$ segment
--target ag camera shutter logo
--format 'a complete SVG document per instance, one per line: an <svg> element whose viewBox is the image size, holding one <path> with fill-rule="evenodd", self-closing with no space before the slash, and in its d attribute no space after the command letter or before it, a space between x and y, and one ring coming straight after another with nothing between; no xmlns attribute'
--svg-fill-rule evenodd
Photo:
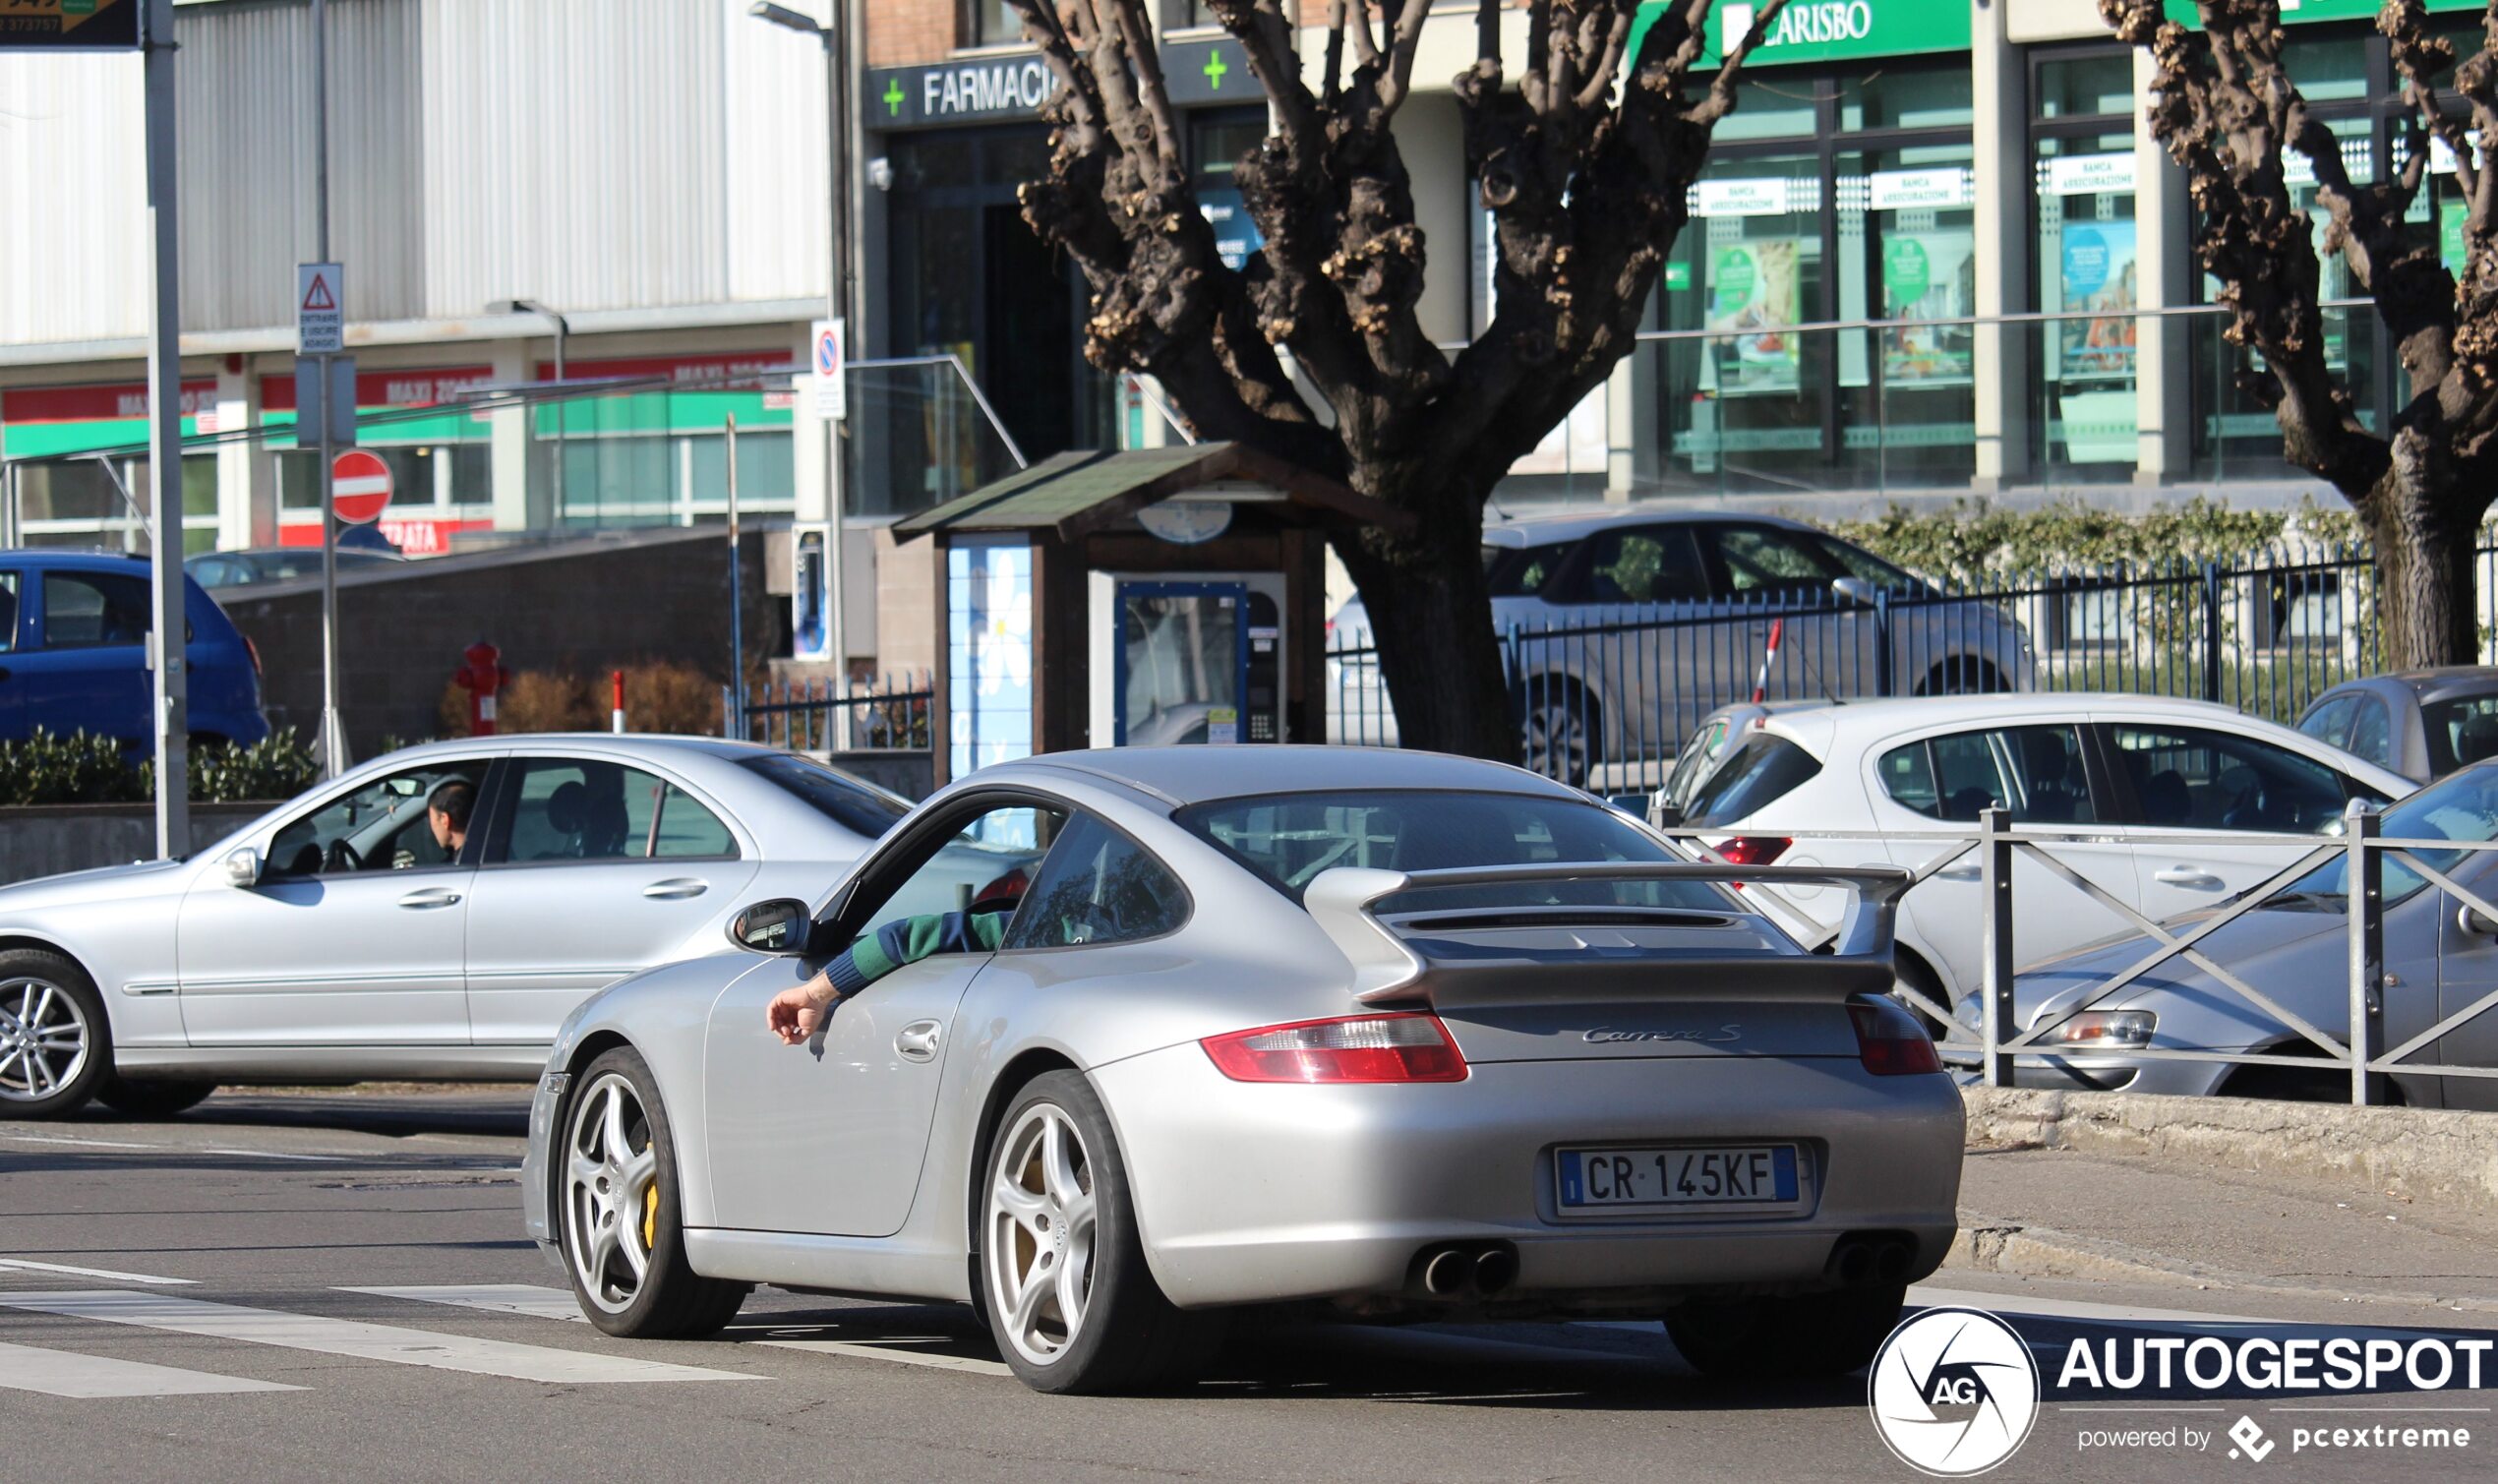
<svg viewBox="0 0 2498 1484"><path fill-rule="evenodd" d="M1878 1351L1869 1372L1869 1407L1879 1437L1902 1461L1932 1476L1964 1477L1989 1471L2019 1450L2037 1421L2042 1386L2036 1366L2022 1338L1998 1318L1981 1311L1945 1308L1923 1311L1895 1329Z"/></svg>

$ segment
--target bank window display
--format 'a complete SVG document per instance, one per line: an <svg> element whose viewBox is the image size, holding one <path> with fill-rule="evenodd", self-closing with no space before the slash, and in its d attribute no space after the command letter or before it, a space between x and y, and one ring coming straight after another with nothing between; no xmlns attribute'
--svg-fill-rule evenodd
<svg viewBox="0 0 2498 1484"><path fill-rule="evenodd" d="M2054 477L2130 479L2138 456L2136 398L2142 244L2137 232L2131 58L2120 50L2103 53L2035 58L2032 75L2036 307L2050 317L2039 335L2042 460Z"/></svg>
<svg viewBox="0 0 2498 1484"><path fill-rule="evenodd" d="M1719 146L1691 195L1692 219L1665 270L1658 317L1664 328L1700 333L1666 341L1662 385L1669 434L1665 482L1707 489L1919 488L1962 484L1974 473L1973 337L1967 325L1939 324L1973 313L1975 285L1970 81L1965 66L1898 64L1824 78L1778 73L1755 86L1800 139Z"/></svg>

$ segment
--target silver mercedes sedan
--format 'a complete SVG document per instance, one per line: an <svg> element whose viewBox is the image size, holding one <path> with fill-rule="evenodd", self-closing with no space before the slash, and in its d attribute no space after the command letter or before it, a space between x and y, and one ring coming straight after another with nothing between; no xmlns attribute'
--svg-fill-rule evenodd
<svg viewBox="0 0 2498 1484"><path fill-rule="evenodd" d="M523 1183L527 1229L566 1275L588 1319L623 1336L697 1336L727 1324L753 1284L975 1303L1014 1371L1042 1392L1151 1389L1188 1376L1241 1311L1284 1307L1365 1319L1660 1316L1696 1365L1727 1377L1830 1373L1862 1365L1954 1237L1963 1132L1961 1100L1919 1025L1887 999L1895 871L1691 864L1640 825L1559 784L1495 763L1368 748L1198 746L1054 754L986 769L933 796L848 874L805 901L754 901L729 928L738 951L651 971L590 999L564 1026L533 1103ZM1807 955L1727 886L1736 877L1842 886L1857 897L1835 953ZM952 848L1016 858L1020 887L931 917L923 880ZM848 989L816 1026L767 1028L767 1007L819 975Z"/></svg>
<svg viewBox="0 0 2498 1484"><path fill-rule="evenodd" d="M342 1082L369 1078L527 1080L538 1075L559 1024L587 994L639 970L716 948L730 912L754 896L816 891L909 810L906 801L793 752L701 739L596 735L493 738L430 744L379 757L282 806L195 857L80 872L0 888L0 1117L59 1116L94 1098L128 1113L164 1114L194 1104L221 1081ZM940 863L938 910L999 874L992 861L956 851Z"/></svg>

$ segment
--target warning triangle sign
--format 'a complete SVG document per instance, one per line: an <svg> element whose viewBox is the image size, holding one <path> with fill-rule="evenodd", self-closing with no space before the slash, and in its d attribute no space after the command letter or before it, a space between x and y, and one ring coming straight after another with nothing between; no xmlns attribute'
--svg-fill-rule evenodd
<svg viewBox="0 0 2498 1484"><path fill-rule="evenodd" d="M303 311L334 311L337 307L331 295L326 274L313 274L301 307Z"/></svg>

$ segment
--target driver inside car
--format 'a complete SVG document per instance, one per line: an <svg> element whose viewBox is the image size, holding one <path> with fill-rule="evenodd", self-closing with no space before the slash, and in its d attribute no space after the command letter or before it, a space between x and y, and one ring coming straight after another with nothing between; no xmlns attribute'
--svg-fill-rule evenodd
<svg viewBox="0 0 2498 1484"><path fill-rule="evenodd" d="M476 788L464 778L453 777L437 784L428 796L425 814L427 836L436 850L420 857L421 842L408 837L394 854L391 864L394 869L410 868L420 864L441 864L456 861L465 843L476 799Z"/></svg>
<svg viewBox="0 0 2498 1484"><path fill-rule="evenodd" d="M767 1028L786 1045L800 1045L821 1031L834 1004L901 967L940 953L991 952L999 948L1029 879L1020 869L984 888L979 898L961 911L900 918L853 943L805 982L780 992L766 1007Z"/></svg>

